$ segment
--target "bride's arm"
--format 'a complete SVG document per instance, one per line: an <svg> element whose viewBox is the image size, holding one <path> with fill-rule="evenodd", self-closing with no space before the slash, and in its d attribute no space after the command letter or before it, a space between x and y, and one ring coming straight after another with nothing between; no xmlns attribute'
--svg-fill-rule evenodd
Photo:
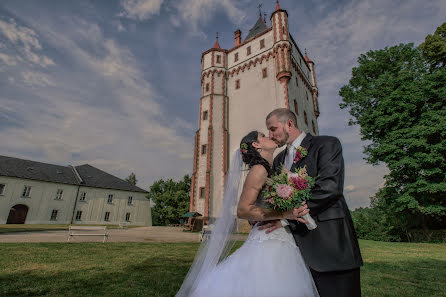
<svg viewBox="0 0 446 297"><path fill-rule="evenodd" d="M246 178L237 208L237 216L240 218L255 221L261 221L279 219L296 219L297 215L293 215L293 211L288 211L282 213L274 210L256 206L255 203L260 192L267 179L267 170L261 165L255 165L250 170Z"/></svg>

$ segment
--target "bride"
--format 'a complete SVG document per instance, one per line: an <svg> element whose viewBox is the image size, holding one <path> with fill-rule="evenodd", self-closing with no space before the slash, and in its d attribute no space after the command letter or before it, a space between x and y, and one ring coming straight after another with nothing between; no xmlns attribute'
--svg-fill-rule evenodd
<svg viewBox="0 0 446 297"><path fill-rule="evenodd" d="M300 217L308 213L307 205L282 213L265 207L260 194L268 178L271 174L271 165L277 144L262 133L254 131L246 135L241 141L240 148L233 157L233 161L225 185L222 212L216 221L209 240L202 243L195 259L176 297L227 297L231 296L254 297L312 297L319 296L309 270L306 265L292 235L287 228L280 228L270 233L258 229L257 223L252 229L244 244L230 256L228 255L236 238L234 231L236 216L253 221L263 221L277 219L289 219L303 221ZM250 169L245 180L240 198L237 204L239 185L244 162Z"/></svg>

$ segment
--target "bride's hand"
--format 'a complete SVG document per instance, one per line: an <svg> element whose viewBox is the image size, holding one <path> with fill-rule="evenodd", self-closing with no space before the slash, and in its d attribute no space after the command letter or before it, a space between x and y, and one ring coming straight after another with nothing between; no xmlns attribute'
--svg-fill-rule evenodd
<svg viewBox="0 0 446 297"><path fill-rule="evenodd" d="M284 219L293 220L298 220L298 221L303 223L307 223L307 221L303 220L301 217L309 213L310 209L309 211L308 207L305 202L298 208L295 208L289 211L285 212L284 213Z"/></svg>

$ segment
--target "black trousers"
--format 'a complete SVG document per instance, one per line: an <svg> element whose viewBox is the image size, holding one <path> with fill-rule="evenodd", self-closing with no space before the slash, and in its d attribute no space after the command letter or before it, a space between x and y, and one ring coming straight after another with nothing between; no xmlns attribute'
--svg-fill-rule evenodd
<svg viewBox="0 0 446 297"><path fill-rule="evenodd" d="M323 272L318 272L310 268L312 275L319 293L320 297L361 297L360 278L360 268L345 271Z"/></svg>

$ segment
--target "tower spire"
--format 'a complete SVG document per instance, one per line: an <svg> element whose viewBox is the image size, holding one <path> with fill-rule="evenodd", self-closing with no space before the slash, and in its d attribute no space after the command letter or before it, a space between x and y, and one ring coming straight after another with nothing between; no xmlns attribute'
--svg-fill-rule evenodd
<svg viewBox="0 0 446 297"><path fill-rule="evenodd" d="M258 6L259 12L259 16L262 17L261 9L262 5L263 4L259 4Z"/></svg>
<svg viewBox="0 0 446 297"><path fill-rule="evenodd" d="M218 32L216 32L216 40L213 46L213 48L217 48L220 49L221 48L218 41Z"/></svg>
<svg viewBox="0 0 446 297"><path fill-rule="evenodd" d="M277 2L276 6L276 10L280 10L281 8L279 4L279 0L276 0L276 4Z"/></svg>

